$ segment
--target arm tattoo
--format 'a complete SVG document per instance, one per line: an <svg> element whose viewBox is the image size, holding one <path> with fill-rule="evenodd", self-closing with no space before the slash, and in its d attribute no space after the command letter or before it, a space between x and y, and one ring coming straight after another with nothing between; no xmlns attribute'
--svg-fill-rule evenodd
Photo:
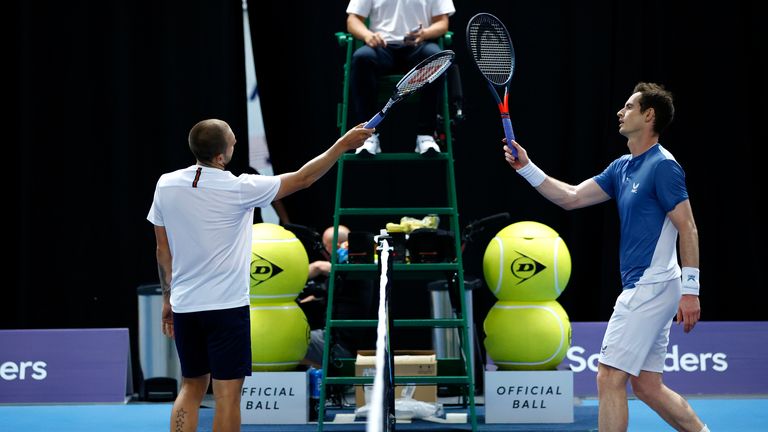
<svg viewBox="0 0 768 432"><path fill-rule="evenodd" d="M158 270L160 282L162 293L164 297L169 297L171 288L169 283L167 281L166 272L162 264L158 264Z"/></svg>

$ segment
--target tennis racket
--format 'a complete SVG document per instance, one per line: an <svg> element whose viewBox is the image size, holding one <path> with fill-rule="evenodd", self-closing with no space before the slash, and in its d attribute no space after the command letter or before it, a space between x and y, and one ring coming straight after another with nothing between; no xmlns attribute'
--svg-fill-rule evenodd
<svg viewBox="0 0 768 432"><path fill-rule="evenodd" d="M515 138L509 114L508 102L509 88L515 65L515 52L507 29L497 17L487 13L479 13L470 19L467 25L466 34L468 49L476 66L487 82L489 88L498 106L500 113L508 146L512 150L513 156L517 158L517 152L510 142ZM499 94L500 88L504 88L503 101Z"/></svg>
<svg viewBox="0 0 768 432"><path fill-rule="evenodd" d="M444 50L425 59L409 71L397 84L394 92L382 110L378 113L366 123L365 128L374 128L382 121L391 107L396 103L402 100L415 92L427 84L431 83L441 76L450 67L453 62L456 54L450 50Z"/></svg>

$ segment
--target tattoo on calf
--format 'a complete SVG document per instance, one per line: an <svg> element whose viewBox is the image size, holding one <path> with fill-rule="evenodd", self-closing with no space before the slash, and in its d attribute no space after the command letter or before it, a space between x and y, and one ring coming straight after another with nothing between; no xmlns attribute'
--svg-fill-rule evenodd
<svg viewBox="0 0 768 432"><path fill-rule="evenodd" d="M185 419L187 412L182 408L177 411L175 421L175 431L180 432L184 431L184 425Z"/></svg>

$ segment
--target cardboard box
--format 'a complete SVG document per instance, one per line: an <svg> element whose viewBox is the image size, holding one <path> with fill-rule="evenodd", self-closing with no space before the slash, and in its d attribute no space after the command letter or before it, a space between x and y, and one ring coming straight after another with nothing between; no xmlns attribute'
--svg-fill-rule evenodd
<svg viewBox="0 0 768 432"><path fill-rule="evenodd" d="M395 376L437 376L437 364L435 352L431 350L395 350ZM437 385L414 385L410 386L406 385L396 385L395 392L395 399L400 398L405 387L414 387L413 399L425 402L437 402ZM359 350L355 364L355 376L375 376L375 350ZM356 386L356 404L358 408L364 406L370 399L370 394L373 384L361 386Z"/></svg>

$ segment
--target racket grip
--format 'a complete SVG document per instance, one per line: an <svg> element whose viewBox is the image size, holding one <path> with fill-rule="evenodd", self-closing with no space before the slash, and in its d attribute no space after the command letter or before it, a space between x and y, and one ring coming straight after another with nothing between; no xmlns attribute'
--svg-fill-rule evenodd
<svg viewBox="0 0 768 432"><path fill-rule="evenodd" d="M374 128L383 120L384 116L381 112L379 112L365 124L364 128Z"/></svg>
<svg viewBox="0 0 768 432"><path fill-rule="evenodd" d="M511 141L515 140L515 137L510 119L507 113L506 115L502 115L502 123L504 128L506 140L507 140L507 145L510 149L514 157L517 158L518 156L516 148L512 145Z"/></svg>

